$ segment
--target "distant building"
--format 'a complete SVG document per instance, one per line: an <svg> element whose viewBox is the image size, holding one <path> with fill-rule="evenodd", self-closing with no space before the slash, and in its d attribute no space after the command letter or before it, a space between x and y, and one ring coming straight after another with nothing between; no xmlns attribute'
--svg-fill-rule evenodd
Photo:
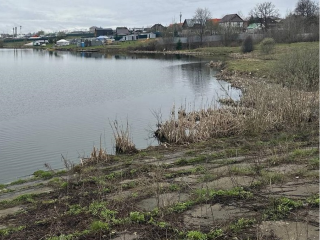
<svg viewBox="0 0 320 240"><path fill-rule="evenodd" d="M139 35L139 39L149 39L156 38L156 34L154 33L142 33L140 34Z"/></svg>
<svg viewBox="0 0 320 240"><path fill-rule="evenodd" d="M222 27L234 27L243 28L244 26L244 20L237 14L227 14L229 15L225 15L219 22L219 25Z"/></svg>
<svg viewBox="0 0 320 240"><path fill-rule="evenodd" d="M166 30L166 29L163 25L159 24L155 24L151 27L151 31L154 32L162 32Z"/></svg>
<svg viewBox="0 0 320 240"><path fill-rule="evenodd" d="M96 28L95 31L95 37L104 36L112 36L113 34L113 30L110 28Z"/></svg>
<svg viewBox="0 0 320 240"><path fill-rule="evenodd" d="M89 32L91 33L95 33L96 28L99 28L97 26L93 26L89 28Z"/></svg>
<svg viewBox="0 0 320 240"><path fill-rule="evenodd" d="M125 36L130 34L129 29L128 31L127 27L117 27L116 30L116 35L119 36Z"/></svg>

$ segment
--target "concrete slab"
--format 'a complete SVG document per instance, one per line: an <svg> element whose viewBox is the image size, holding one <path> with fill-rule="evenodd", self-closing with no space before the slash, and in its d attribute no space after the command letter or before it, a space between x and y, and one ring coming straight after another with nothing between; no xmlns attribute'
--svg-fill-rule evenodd
<svg viewBox="0 0 320 240"><path fill-rule="evenodd" d="M157 197L154 197L142 200L137 205L137 207L144 211L151 211L155 208L161 208L170 206L179 202L183 202L187 200L188 200L189 196L188 194L182 193L163 193L165 194L161 194Z"/></svg>
<svg viewBox="0 0 320 240"><path fill-rule="evenodd" d="M21 206L16 206L14 207L1 210L0 211L0 218L3 217L8 216L6 215L14 214L23 209Z"/></svg>
<svg viewBox="0 0 320 240"><path fill-rule="evenodd" d="M198 182L199 175L187 175L189 176L178 177L173 180L176 182L185 183L190 184Z"/></svg>
<svg viewBox="0 0 320 240"><path fill-rule="evenodd" d="M246 209L232 206L227 206L220 204L216 204L212 205L208 204L202 204L197 206L196 206L190 210L186 211L183 218L184 220L184 224L190 227L193 226L212 226L228 220L244 216L249 217L247 216L255 214Z"/></svg>
<svg viewBox="0 0 320 240"><path fill-rule="evenodd" d="M197 188L201 188L205 187L211 189L222 190L226 190L231 189L235 187L239 187L250 186L255 180L254 178L245 176L231 176L229 177L223 177L213 181L205 183L202 183L195 186Z"/></svg>
<svg viewBox="0 0 320 240"><path fill-rule="evenodd" d="M295 222L275 221L263 221L259 227L260 231L260 234L264 237L272 236L272 234L276 235L279 239L284 240L318 240L319 238L319 227L317 226L313 226L309 224L302 222Z"/></svg>
<svg viewBox="0 0 320 240"><path fill-rule="evenodd" d="M281 165L269 168L267 169L272 172L277 172L283 174L293 173L298 171L301 170L307 169L307 165L301 165L291 164L287 164L285 165Z"/></svg>
<svg viewBox="0 0 320 240"><path fill-rule="evenodd" d="M132 234L127 233L121 234L117 237L112 239L115 240L130 240L139 239L139 236L135 233Z"/></svg>
<svg viewBox="0 0 320 240"><path fill-rule="evenodd" d="M264 194L272 195L277 196L284 196L288 197L297 198L304 197L319 193L319 185L318 183L314 183L304 182L298 180L297 182L290 182L280 185L274 185L268 186L265 191L264 189Z"/></svg>
<svg viewBox="0 0 320 240"><path fill-rule="evenodd" d="M22 195L27 194L35 194L48 193L52 191L53 191L53 189L49 187L41 187L39 188L32 188L16 192L11 192L1 195L0 196L0 201L4 201L5 200L7 201L12 200Z"/></svg>

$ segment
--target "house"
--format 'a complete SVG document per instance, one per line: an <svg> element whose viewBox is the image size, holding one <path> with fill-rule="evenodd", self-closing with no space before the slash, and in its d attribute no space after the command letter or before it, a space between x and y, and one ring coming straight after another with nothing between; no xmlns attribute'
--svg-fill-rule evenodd
<svg viewBox="0 0 320 240"><path fill-rule="evenodd" d="M99 27L96 26L93 26L89 28L89 32L91 33L95 33L95 29Z"/></svg>
<svg viewBox="0 0 320 240"><path fill-rule="evenodd" d="M185 19L182 25L182 29L191 29L198 28L200 24L198 23L193 19Z"/></svg>
<svg viewBox="0 0 320 240"><path fill-rule="evenodd" d="M110 28L96 28L95 31L95 37L102 36L112 36L113 34L113 30Z"/></svg>
<svg viewBox="0 0 320 240"><path fill-rule="evenodd" d="M130 34L129 29L128 31L127 27L117 27L116 30L116 35L119 36L125 36Z"/></svg>
<svg viewBox="0 0 320 240"><path fill-rule="evenodd" d="M241 28L241 30L244 26L244 20L237 14L227 14L229 15L225 15L219 22L219 26L224 27L232 27Z"/></svg>
<svg viewBox="0 0 320 240"><path fill-rule="evenodd" d="M163 25L159 24L155 24L151 27L151 31L154 32L162 32L166 30L166 29Z"/></svg>
<svg viewBox="0 0 320 240"><path fill-rule="evenodd" d="M130 34L132 35L127 35L122 37L119 41L133 41L138 39L138 36L134 34Z"/></svg>
<svg viewBox="0 0 320 240"><path fill-rule="evenodd" d="M142 33L140 34L139 35L139 39L149 39L156 38L156 34L154 33Z"/></svg>

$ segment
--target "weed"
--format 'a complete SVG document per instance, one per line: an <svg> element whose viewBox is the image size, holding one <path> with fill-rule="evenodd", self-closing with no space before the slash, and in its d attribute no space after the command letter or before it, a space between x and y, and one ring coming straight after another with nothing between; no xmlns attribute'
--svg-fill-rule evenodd
<svg viewBox="0 0 320 240"><path fill-rule="evenodd" d="M132 222L141 223L145 222L145 215L143 213L137 212L130 212L130 219Z"/></svg>
<svg viewBox="0 0 320 240"><path fill-rule="evenodd" d="M188 231L186 235L187 239L192 240L207 240L207 236L206 234L199 231Z"/></svg>
<svg viewBox="0 0 320 240"><path fill-rule="evenodd" d="M108 223L100 221L93 221L90 226L90 229L94 232L98 232L109 231L110 227Z"/></svg>
<svg viewBox="0 0 320 240"><path fill-rule="evenodd" d="M264 219L269 220L278 220L282 219L288 215L291 211L302 206L302 202L298 200L299 201L294 200L284 197L277 199L273 199L269 208L264 211Z"/></svg>
<svg viewBox="0 0 320 240"><path fill-rule="evenodd" d="M21 226L17 227L13 227L2 229L0 229L0 236L7 236L12 233L20 231L26 228L26 226Z"/></svg>
<svg viewBox="0 0 320 240"><path fill-rule="evenodd" d="M180 186L176 184L172 184L169 186L169 190L172 191L179 191L180 190Z"/></svg>
<svg viewBox="0 0 320 240"><path fill-rule="evenodd" d="M85 211L86 209L81 207L79 204L77 204L69 206L69 211L68 209L67 214L73 215L77 215Z"/></svg>
<svg viewBox="0 0 320 240"><path fill-rule="evenodd" d="M211 230L208 234L208 238L211 239L215 239L220 237L224 235L222 234L224 234L222 229L214 229L216 230Z"/></svg>
<svg viewBox="0 0 320 240"><path fill-rule="evenodd" d="M177 203L173 206L169 208L169 212L175 212L179 213L183 212L187 210L196 203L192 201L187 201L185 202Z"/></svg>
<svg viewBox="0 0 320 240"><path fill-rule="evenodd" d="M89 212L93 215L105 220L109 220L114 219L117 212L112 210L107 209L106 204L106 202L92 202L89 207Z"/></svg>
<svg viewBox="0 0 320 240"><path fill-rule="evenodd" d="M285 179L285 175L281 173L275 172L271 172L261 171L262 181L265 184L272 184L283 183Z"/></svg>
<svg viewBox="0 0 320 240"><path fill-rule="evenodd" d="M246 228L251 227L255 222L255 220L253 219L249 219L241 218L239 219L235 222L236 223L230 225L229 228L230 226L231 231L235 232L239 232Z"/></svg>
<svg viewBox="0 0 320 240"><path fill-rule="evenodd" d="M312 169L319 169L319 157L320 156L309 159L309 165L310 165Z"/></svg>
<svg viewBox="0 0 320 240"><path fill-rule="evenodd" d="M212 200L216 198L217 197L228 197L245 199L249 199L253 197L253 195L251 192L247 191L246 191L241 187L237 187L229 190L221 190L207 189L205 188L196 190L196 194L198 195L198 201L203 201Z"/></svg>
<svg viewBox="0 0 320 240"><path fill-rule="evenodd" d="M13 201L18 202L27 202L32 203L36 200L34 200L35 195L33 194L25 194L23 195L22 195L14 199Z"/></svg>

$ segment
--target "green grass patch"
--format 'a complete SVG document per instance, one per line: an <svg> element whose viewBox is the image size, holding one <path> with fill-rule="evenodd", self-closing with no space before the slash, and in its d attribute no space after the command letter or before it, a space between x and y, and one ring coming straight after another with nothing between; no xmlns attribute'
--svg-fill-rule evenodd
<svg viewBox="0 0 320 240"><path fill-rule="evenodd" d="M253 219L239 218L241 219L239 219L234 223L229 226L230 230L235 233L241 232L242 230L253 226L253 225L256 221Z"/></svg>
<svg viewBox="0 0 320 240"><path fill-rule="evenodd" d="M3 236L4 237L9 235L15 232L21 231L25 229L27 227L25 226L20 226L18 227L13 227L2 229L0 229L0 236Z"/></svg>
<svg viewBox="0 0 320 240"><path fill-rule="evenodd" d="M38 170L37 172L36 170L33 174L36 178L49 179L53 177L54 175L54 173L50 171Z"/></svg>
<svg viewBox="0 0 320 240"><path fill-rule="evenodd" d="M196 190L196 193L198 197L198 202L201 202L209 200L213 200L218 197L228 197L232 198L249 199L253 197L253 195L251 192L247 191L246 191L241 187L237 187L229 190L223 190L207 189L205 188Z"/></svg>
<svg viewBox="0 0 320 240"><path fill-rule="evenodd" d="M188 201L184 202L177 203L173 206L168 208L169 212L173 212L180 213L185 211L191 208L195 203L194 201Z"/></svg>
<svg viewBox="0 0 320 240"><path fill-rule="evenodd" d="M269 208L265 210L263 214L263 218L266 220L280 220L285 218L292 211L303 206L303 203L299 200L294 200L284 197L276 199L272 199Z"/></svg>

